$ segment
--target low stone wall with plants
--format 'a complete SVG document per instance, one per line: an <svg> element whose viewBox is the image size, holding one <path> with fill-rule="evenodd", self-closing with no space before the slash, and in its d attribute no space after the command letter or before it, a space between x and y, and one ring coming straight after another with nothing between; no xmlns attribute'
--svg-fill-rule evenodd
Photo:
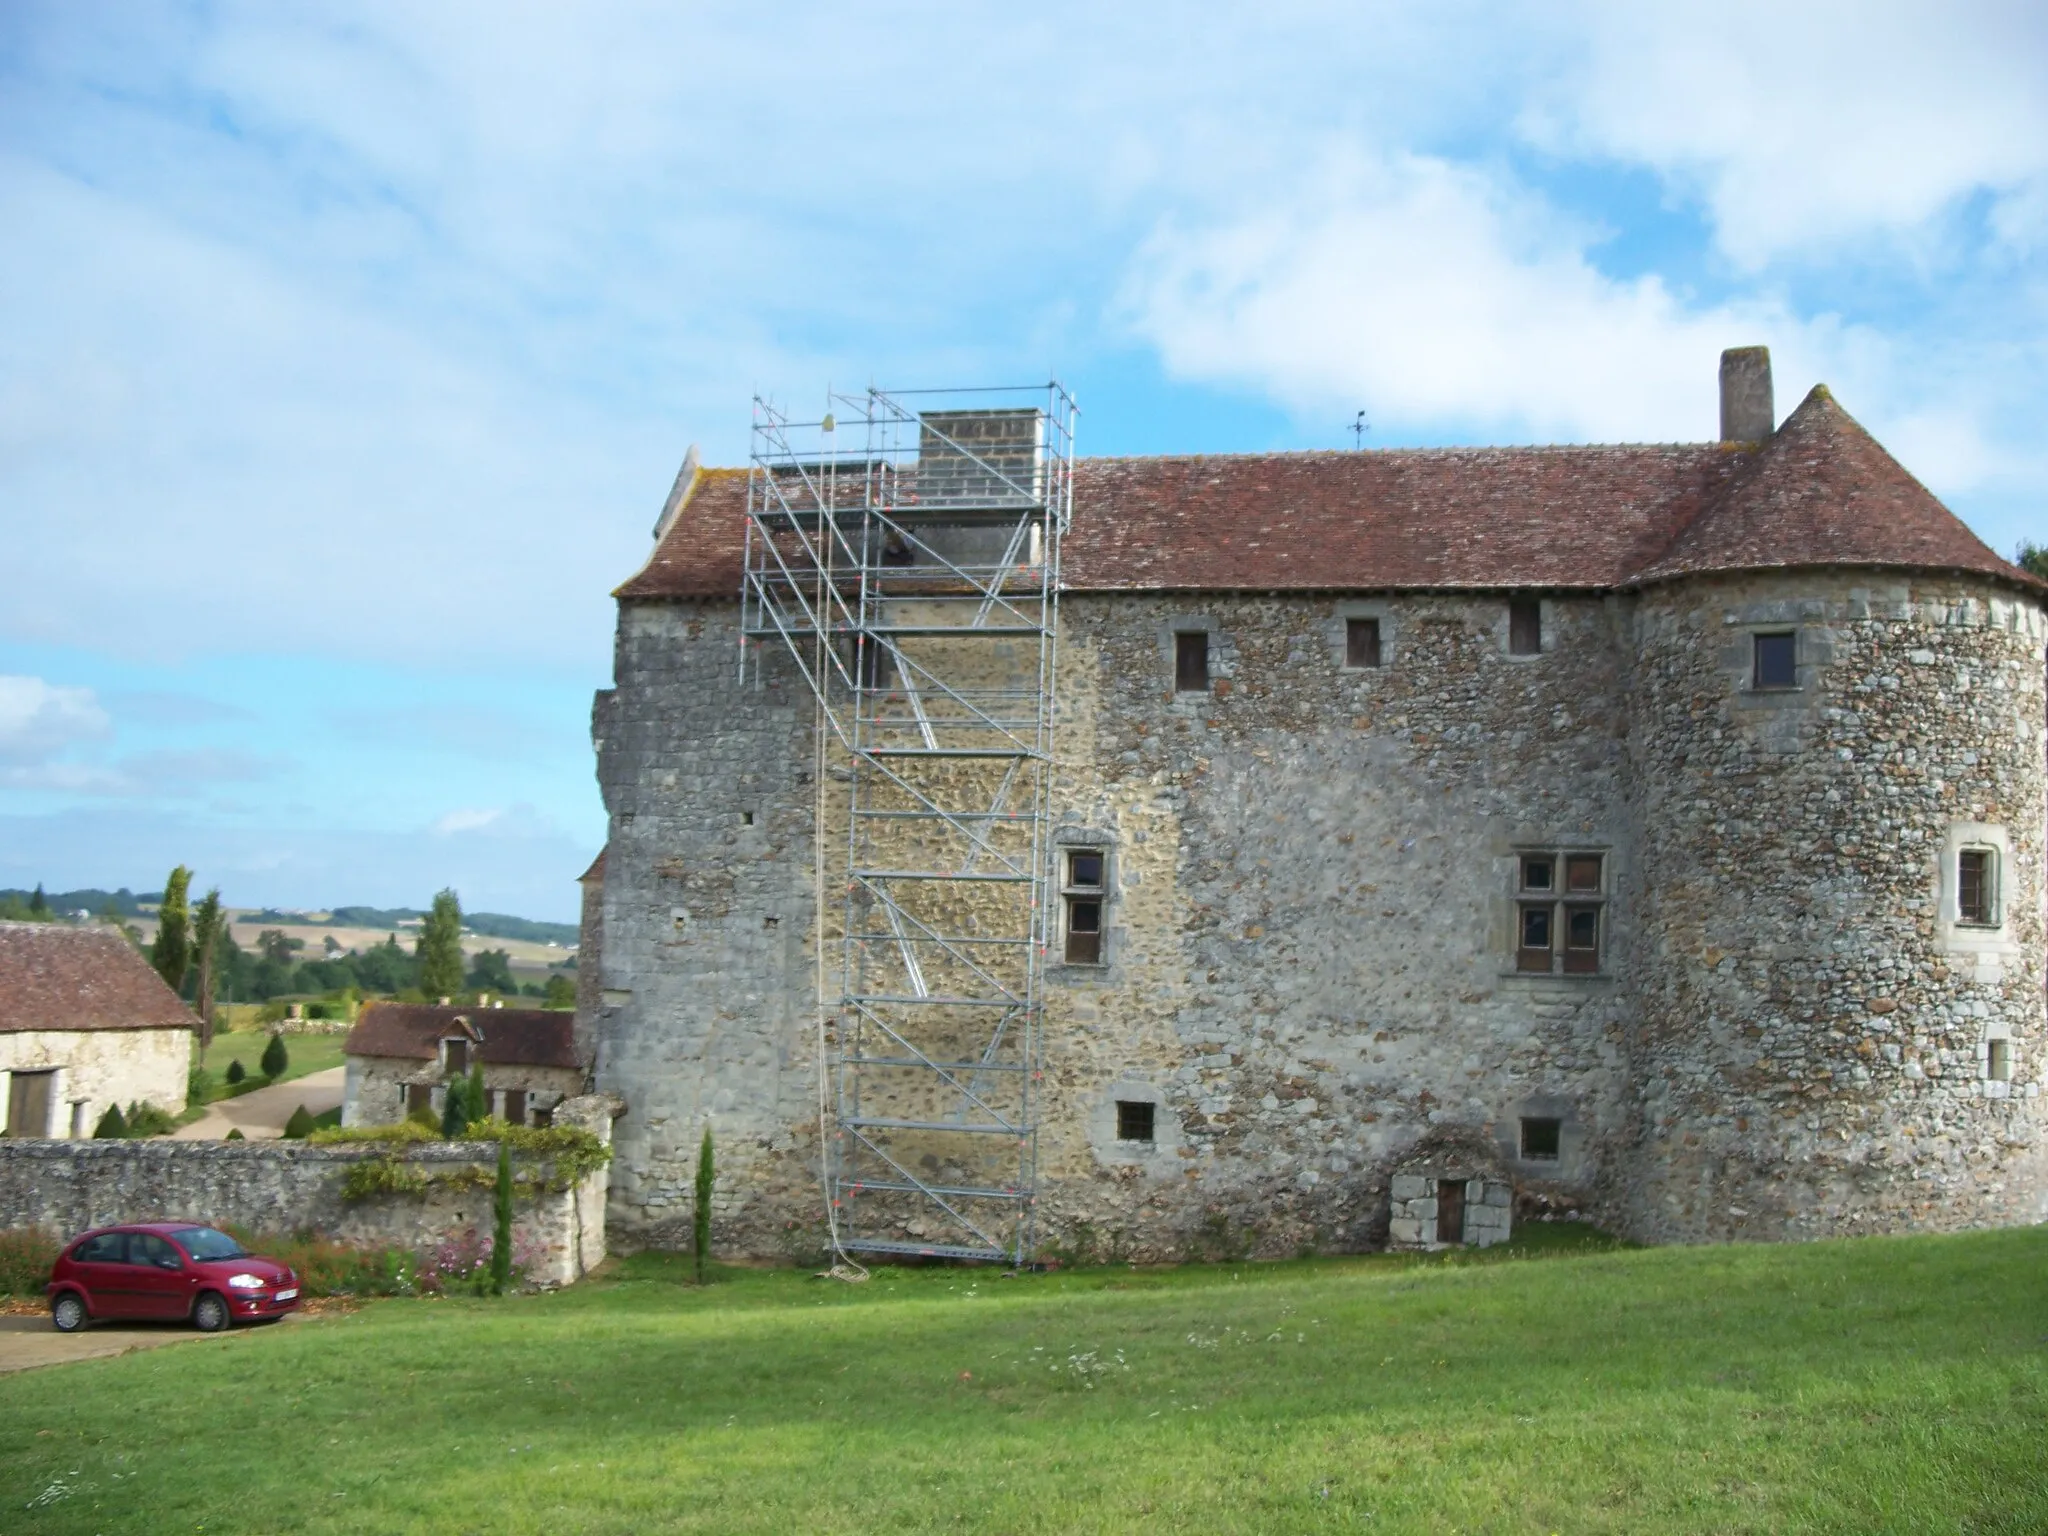
<svg viewBox="0 0 2048 1536"><path fill-rule="evenodd" d="M42 1229L68 1235L99 1225L152 1220L189 1220L246 1231L311 1234L349 1244L423 1252L489 1248L499 1141L512 1147L515 1200L514 1245L529 1285L572 1283L605 1257L605 1215L614 1099L592 1096L565 1101L548 1129L478 1122L463 1140L447 1141L414 1124L323 1132L308 1141L35 1140L0 1139L0 1229Z"/></svg>

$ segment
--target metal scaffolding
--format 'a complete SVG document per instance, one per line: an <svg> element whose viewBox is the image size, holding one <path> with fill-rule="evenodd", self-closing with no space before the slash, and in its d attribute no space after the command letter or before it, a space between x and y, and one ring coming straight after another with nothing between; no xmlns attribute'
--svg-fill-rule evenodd
<svg viewBox="0 0 2048 1536"><path fill-rule="evenodd" d="M742 671L768 647L786 649L814 694L821 1109L826 1208L836 1250L1026 1263L1033 1253L1043 958L1055 935L1047 809L1052 769L1060 544L1070 518L1076 407L1054 382L1031 388L831 394L822 420L801 423L756 398L742 605Z"/></svg>

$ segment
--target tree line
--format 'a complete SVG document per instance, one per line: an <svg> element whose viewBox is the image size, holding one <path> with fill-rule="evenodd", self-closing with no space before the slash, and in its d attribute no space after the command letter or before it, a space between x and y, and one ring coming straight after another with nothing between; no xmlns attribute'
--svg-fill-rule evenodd
<svg viewBox="0 0 2048 1536"><path fill-rule="evenodd" d="M329 994L384 995L409 1000L469 1000L481 994L538 997L546 1008L573 1008L575 984L560 973L549 977L545 986L518 983L511 970L509 952L498 948L465 958L461 942L463 918L457 893L446 888L435 896L410 951L391 933L383 943L354 954L332 947L326 955L300 958L304 943L276 928L262 929L252 950L237 942L218 887L191 903L191 870L180 864L168 877L159 909L157 934L146 950L151 964L170 987L193 1005L201 1021L202 1044L210 1042L218 1005L223 1002L265 1002L279 997Z"/></svg>

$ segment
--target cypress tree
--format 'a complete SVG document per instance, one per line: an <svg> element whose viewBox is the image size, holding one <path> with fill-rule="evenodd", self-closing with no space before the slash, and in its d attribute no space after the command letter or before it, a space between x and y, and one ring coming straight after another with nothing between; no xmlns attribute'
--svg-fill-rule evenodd
<svg viewBox="0 0 2048 1536"><path fill-rule="evenodd" d="M95 1139L121 1139L127 1136L127 1126L118 1103L110 1105L98 1123L94 1133Z"/></svg>
<svg viewBox="0 0 2048 1536"><path fill-rule="evenodd" d="M191 960L188 903L190 870L180 864L169 874L158 916L158 932L151 951L151 964L174 992L181 992Z"/></svg>
<svg viewBox="0 0 2048 1536"><path fill-rule="evenodd" d="M494 1200L494 1233L491 1263L491 1287L494 1295L503 1295L509 1286L511 1270L513 1215L513 1184L510 1144L501 1139L498 1145L497 1173Z"/></svg>
<svg viewBox="0 0 2048 1536"><path fill-rule="evenodd" d="M285 1124L282 1133L283 1139L305 1139L316 1127L315 1118L303 1104L296 1108Z"/></svg>
<svg viewBox="0 0 2048 1536"><path fill-rule="evenodd" d="M200 1024L199 1039L202 1052L211 1046L214 1030L214 984L216 964L224 921L219 889L214 887L205 896L194 913L193 926L194 963L197 977L195 1001Z"/></svg>
<svg viewBox="0 0 2048 1536"><path fill-rule="evenodd" d="M712 1131L707 1121L701 1141L695 1180L695 1202L693 1216L693 1242L696 1284L703 1285L710 1246L711 1206L714 1178L714 1157Z"/></svg>
<svg viewBox="0 0 2048 1536"><path fill-rule="evenodd" d="M451 889L444 889L435 896L431 909L422 922L421 934L416 946L419 988L427 998L453 997L463 990L464 962L461 944L461 911L456 893Z"/></svg>
<svg viewBox="0 0 2048 1536"><path fill-rule="evenodd" d="M289 1055L281 1034L273 1033L260 1058L260 1065L264 1076L273 1079L280 1077L289 1067Z"/></svg>
<svg viewBox="0 0 2048 1536"><path fill-rule="evenodd" d="M40 919L47 915L48 907L43 885L39 881L28 904L28 910L36 918Z"/></svg>

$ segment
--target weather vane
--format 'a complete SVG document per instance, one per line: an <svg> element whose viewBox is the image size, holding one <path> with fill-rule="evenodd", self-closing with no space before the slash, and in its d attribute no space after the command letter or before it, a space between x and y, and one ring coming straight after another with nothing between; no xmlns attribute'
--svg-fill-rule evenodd
<svg viewBox="0 0 2048 1536"><path fill-rule="evenodd" d="M1367 412L1361 408L1350 428L1354 435L1356 448L1362 449L1362 440L1364 432L1370 429L1370 424L1367 418Z"/></svg>

